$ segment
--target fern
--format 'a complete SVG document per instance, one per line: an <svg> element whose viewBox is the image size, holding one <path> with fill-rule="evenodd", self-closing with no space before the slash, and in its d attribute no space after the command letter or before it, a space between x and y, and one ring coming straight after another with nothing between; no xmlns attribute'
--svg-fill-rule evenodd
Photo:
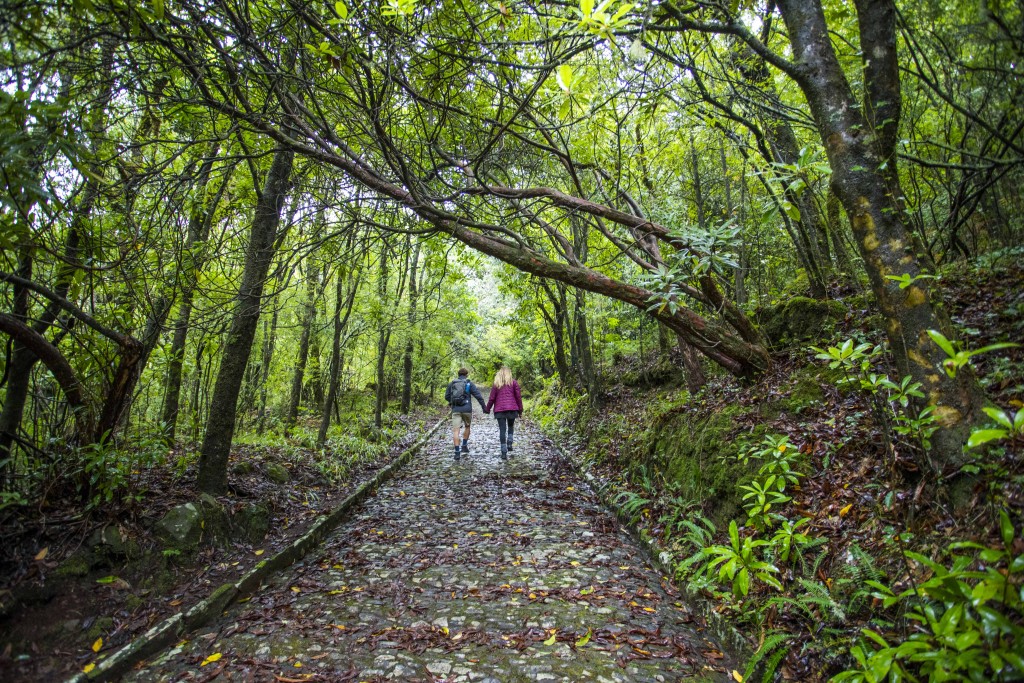
<svg viewBox="0 0 1024 683"><path fill-rule="evenodd" d="M855 613L859 612L869 605L872 597L872 591L868 582L883 583L886 579L886 575L877 566L875 559L856 544L852 544L848 549L848 563L837 571L838 577L834 586L836 594L845 596L845 603L848 612Z"/></svg>
<svg viewBox="0 0 1024 683"><path fill-rule="evenodd" d="M652 502L648 499L643 497L631 491L621 491L614 499L614 503L630 520L635 522L641 517L643 509Z"/></svg>
<svg viewBox="0 0 1024 683"><path fill-rule="evenodd" d="M743 680L750 680L756 671L760 670L762 674L762 683L767 683L772 680L778 665L789 652L788 644L792 638L791 634L779 632L774 632L764 639L760 647L748 661ZM762 670L757 667L762 661L766 661Z"/></svg>

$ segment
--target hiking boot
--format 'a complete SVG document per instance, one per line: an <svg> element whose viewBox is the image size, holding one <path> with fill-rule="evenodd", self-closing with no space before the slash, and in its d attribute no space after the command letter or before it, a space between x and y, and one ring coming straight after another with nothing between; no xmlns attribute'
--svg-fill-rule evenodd
<svg viewBox="0 0 1024 683"><path fill-rule="evenodd" d="M463 441L461 447L461 452L467 455L470 451L467 441Z"/></svg>
<svg viewBox="0 0 1024 683"><path fill-rule="evenodd" d="M461 457L461 452L460 450L457 446L454 451L454 462L459 462Z"/></svg>

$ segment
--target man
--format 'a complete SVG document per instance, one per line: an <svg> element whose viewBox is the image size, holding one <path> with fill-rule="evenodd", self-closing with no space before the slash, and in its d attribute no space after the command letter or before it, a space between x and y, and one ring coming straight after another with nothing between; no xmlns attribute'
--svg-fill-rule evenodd
<svg viewBox="0 0 1024 683"><path fill-rule="evenodd" d="M457 379L449 383L445 393L445 400L451 406L454 448L454 458L457 463L462 453L469 453L468 443L472 414L472 405L471 398L476 398L482 409L486 413L484 400L479 390L468 378L469 372L467 368L459 368ZM460 441L460 429L462 429L461 444Z"/></svg>

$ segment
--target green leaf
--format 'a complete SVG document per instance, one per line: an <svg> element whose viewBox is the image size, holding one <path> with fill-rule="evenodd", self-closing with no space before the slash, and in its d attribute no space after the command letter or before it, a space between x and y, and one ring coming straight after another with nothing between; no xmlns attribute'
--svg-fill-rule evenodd
<svg viewBox="0 0 1024 683"><path fill-rule="evenodd" d="M347 6L343 0L338 0L334 6L336 12L341 19L347 19L349 12Z"/></svg>
<svg viewBox="0 0 1024 683"><path fill-rule="evenodd" d="M983 410L986 414L998 423L1012 430L1014 425L1009 415L1004 411L997 408L989 407L984 407Z"/></svg>
<svg viewBox="0 0 1024 683"><path fill-rule="evenodd" d="M927 333L932 340L951 358L955 356L956 352L951 342L943 335L939 332L934 330L928 330Z"/></svg>
<svg viewBox="0 0 1024 683"><path fill-rule="evenodd" d="M1013 525L1006 511L1004 510L1000 510L1000 530L1002 539L1005 546L1009 547L1012 543L1015 537Z"/></svg>
<svg viewBox="0 0 1024 683"><path fill-rule="evenodd" d="M593 14L594 4L594 0L580 0L580 11L584 17L589 17Z"/></svg>
<svg viewBox="0 0 1024 683"><path fill-rule="evenodd" d="M990 441L1006 438L1008 434L1007 430L997 429L986 429L982 430L977 430L973 431L968 440L967 445L968 448L974 448Z"/></svg>
<svg viewBox="0 0 1024 683"><path fill-rule="evenodd" d="M1016 343L1003 342L985 346L971 352L971 355L979 354L996 350L1011 348L1016 348L1021 345Z"/></svg>
<svg viewBox="0 0 1024 683"><path fill-rule="evenodd" d="M573 68L567 64L562 64L556 71L556 80L561 89L566 92L570 92L571 91L574 78Z"/></svg>
<svg viewBox="0 0 1024 683"><path fill-rule="evenodd" d="M750 583L750 578L748 570L744 567L738 574L734 583L734 588L738 594L745 596L749 593Z"/></svg>
<svg viewBox="0 0 1024 683"><path fill-rule="evenodd" d="M588 629L587 633L582 637L575 643L576 647L582 647L586 645L590 641L592 634L592 630Z"/></svg>

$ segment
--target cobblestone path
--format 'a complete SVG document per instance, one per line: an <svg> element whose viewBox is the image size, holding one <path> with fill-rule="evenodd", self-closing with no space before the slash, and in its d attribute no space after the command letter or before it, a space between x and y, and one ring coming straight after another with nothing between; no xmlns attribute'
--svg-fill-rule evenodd
<svg viewBox="0 0 1024 683"><path fill-rule="evenodd" d="M550 681L730 681L722 655L630 540L536 431L518 424L514 451L507 463L500 460L495 420L476 414L469 456L453 463L450 429L445 425L420 454L303 561L282 572L246 602L232 606L221 619L126 678L133 681L466 681L487 682Z"/></svg>

